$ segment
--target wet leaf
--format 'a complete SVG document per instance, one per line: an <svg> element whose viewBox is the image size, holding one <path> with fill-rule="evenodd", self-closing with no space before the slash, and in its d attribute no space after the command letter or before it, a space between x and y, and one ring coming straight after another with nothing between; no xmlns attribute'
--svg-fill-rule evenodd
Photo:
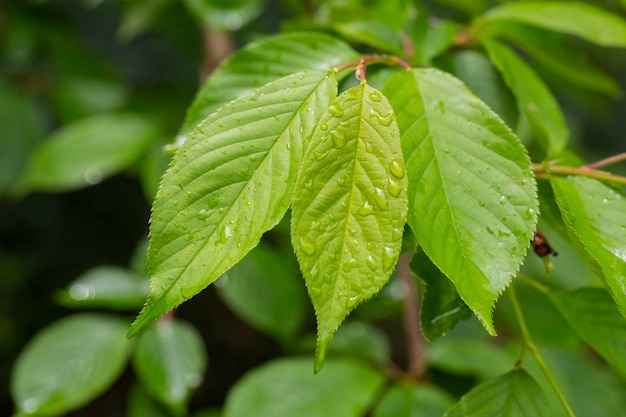
<svg viewBox="0 0 626 417"><path fill-rule="evenodd" d="M407 207L406 194L407 184L395 117L387 100L380 92L363 83L341 94L321 119L313 135L299 174L292 212L292 240L317 317L318 327L318 344L315 369L321 368L330 340L340 324L352 309L378 292L388 280L400 252Z"/></svg>
<svg viewBox="0 0 626 417"><path fill-rule="evenodd" d="M408 221L421 247L432 261L454 284L460 296L473 311L490 334L496 334L492 322L492 309L498 296L507 286L517 271L525 255L537 221L537 207L536 186L528 156L518 139L494 113L456 78L435 69L417 69L394 74L388 81L383 90L398 115L398 123L402 136L402 147L409 177L409 212Z"/></svg>

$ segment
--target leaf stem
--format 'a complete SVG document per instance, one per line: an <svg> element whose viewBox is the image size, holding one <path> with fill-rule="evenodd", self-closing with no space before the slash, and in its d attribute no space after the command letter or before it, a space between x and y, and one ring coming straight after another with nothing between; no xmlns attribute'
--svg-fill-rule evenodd
<svg viewBox="0 0 626 417"><path fill-rule="evenodd" d="M366 66L375 63L385 63L391 65L397 65L407 69L411 69L411 65L397 56L371 54L373 55L364 55L358 59L344 63L337 67L333 68L333 71L338 72L345 70L349 68L355 67L355 74L358 79L363 82L365 81Z"/></svg>
<svg viewBox="0 0 626 417"><path fill-rule="evenodd" d="M602 181L612 182L626 185L626 177L621 176L598 170L589 168L589 166L594 166L597 164L606 164L614 162L610 162L606 163L605 161L613 158L617 158L619 155L588 165L578 167L562 166L548 164L548 167L541 164L533 164L533 169L537 178L548 179L548 173L559 175L572 175L590 177Z"/></svg>
<svg viewBox="0 0 626 417"><path fill-rule="evenodd" d="M584 167L591 169L595 169L620 162L626 160L626 152L624 152L595 162L585 165Z"/></svg>
<svg viewBox="0 0 626 417"><path fill-rule="evenodd" d="M547 285L542 284L533 278L528 276L524 274L518 274L517 277L537 290L546 295L550 294L550 289Z"/></svg>
<svg viewBox="0 0 626 417"><path fill-rule="evenodd" d="M576 417L575 413L574 413L562 392L547 365L540 354L533 341L528 330L522 311L513 286L510 286L509 291L515 313L519 323L523 341L523 348L517 366L520 366L525 355L530 352L555 393L557 397L566 411L569 417Z"/></svg>
<svg viewBox="0 0 626 417"><path fill-rule="evenodd" d="M419 317L419 299L415 281L409 269L410 252L406 252L400 256L398 267L399 276L402 282L404 293L404 299L403 322L406 339L406 345L408 361L408 366L407 373L414 379L419 381L426 379L425 346L425 342L420 332Z"/></svg>

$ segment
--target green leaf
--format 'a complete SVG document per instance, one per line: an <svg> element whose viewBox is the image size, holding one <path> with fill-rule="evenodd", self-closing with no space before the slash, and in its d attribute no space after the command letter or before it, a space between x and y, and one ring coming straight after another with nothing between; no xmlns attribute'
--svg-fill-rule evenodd
<svg viewBox="0 0 626 417"><path fill-rule="evenodd" d="M51 324L38 333L26 346L18 358L13 369L11 384L11 392L18 411L30 416L44 416L62 414L81 407L101 394L120 376L127 362L127 343L124 337L126 323L118 318L106 315L82 314L62 319Z"/></svg>
<svg viewBox="0 0 626 417"><path fill-rule="evenodd" d="M492 322L492 309L498 296L507 286L517 271L524 257L536 224L537 208L536 186L528 156L516 137L496 115L458 80L450 75L434 69L417 69L394 74L388 81L383 90L398 115L398 124L402 133L402 146L409 176L409 223L421 247L433 262L454 284L460 296L473 311L490 334L496 334Z"/></svg>
<svg viewBox="0 0 626 417"><path fill-rule="evenodd" d="M128 417L170 417L169 413L147 394L142 386L137 383L130 388L127 404L127 413Z"/></svg>
<svg viewBox="0 0 626 417"><path fill-rule="evenodd" d="M614 369L626 378L626 321L620 314L611 298L604 290L597 288L585 288L573 291L551 293L551 299L563 316L580 337L602 356Z"/></svg>
<svg viewBox="0 0 626 417"><path fill-rule="evenodd" d="M364 414L384 382L384 377L374 369L354 361L328 361L323 373L314 376L310 371L310 362L306 359L287 358L275 361L255 369L243 377L228 394L225 405L224 417L241 417L260 416L283 417L315 417L326 416L359 417Z"/></svg>
<svg viewBox="0 0 626 417"><path fill-rule="evenodd" d="M446 411L443 417L535 417L550 416L546 398L542 390L532 377L522 369L517 369L499 377L481 384L462 397L459 402Z"/></svg>
<svg viewBox="0 0 626 417"><path fill-rule="evenodd" d="M149 283L147 278L126 269L115 266L100 266L90 270L83 274L70 284L69 287L56 295L58 302L67 307L81 308L100 307L119 310L130 309L135 309L141 306L149 292Z"/></svg>
<svg viewBox="0 0 626 417"><path fill-rule="evenodd" d="M440 388L430 385L417 385L413 386L405 385L392 385L384 395L376 407L373 412L373 417L441 417L447 408L453 404L454 400L452 396Z"/></svg>
<svg viewBox="0 0 626 417"><path fill-rule="evenodd" d="M371 360L381 364L388 363L391 357L390 347L389 342L384 333L372 325L358 321L351 321L340 327L330 345L329 351L352 355Z"/></svg>
<svg viewBox="0 0 626 417"><path fill-rule="evenodd" d="M579 2L537 2L527 1L503 4L488 11L483 17L487 22L500 20L517 22L539 27L576 36L593 43L604 46L619 47L626 47L626 21L617 15L592 5Z"/></svg>
<svg viewBox="0 0 626 417"><path fill-rule="evenodd" d="M185 134L220 106L256 88L281 77L305 70L324 70L357 58L358 54L344 42L336 38L319 33L305 32L294 32L267 38L251 43L235 53L215 70L198 93L188 111L181 133Z"/></svg>
<svg viewBox="0 0 626 417"><path fill-rule="evenodd" d="M569 235L577 249L596 273L604 282L622 314L626 317L626 239L626 221L623 216L626 211L626 199L621 193L606 185L596 180L588 178L571 176L564 178L551 176L550 180Z"/></svg>
<svg viewBox="0 0 626 417"><path fill-rule="evenodd" d="M141 313L129 331L131 337L151 321L199 292L242 259L259 241L262 235L280 221L290 204L301 159L304 138L308 137L319 118L335 96L337 85L334 75L323 72L303 72L280 79L228 104L208 118L194 131L174 158L163 179L155 200L151 220L151 241L147 264L151 282L151 294Z"/></svg>
<svg viewBox="0 0 626 417"><path fill-rule="evenodd" d="M527 117L533 132L549 158L559 155L563 150L567 142L569 134L562 114L559 105L548 88L532 69L508 47L501 43L492 39L483 38L482 42L495 66L499 70L507 84L515 96L522 110Z"/></svg>
<svg viewBox="0 0 626 417"><path fill-rule="evenodd" d="M471 311L458 294L454 285L431 261L419 246L412 255L409 266L411 271L417 279L421 294L420 319L422 334L427 341L433 341L443 336L453 329L459 321L468 319L471 315Z"/></svg>
<svg viewBox="0 0 626 417"><path fill-rule="evenodd" d="M616 81L591 62L570 39L540 28L505 21L503 22L493 22L489 24L488 29L495 36L508 41L525 52L537 63L541 65L558 77L566 80L575 85L597 92L617 97L621 91Z"/></svg>
<svg viewBox="0 0 626 417"><path fill-rule="evenodd" d="M138 339L137 347L133 359L133 367L139 379L148 392L169 408L174 415L180 416L186 412L186 405L190 395L201 383L207 363L206 353L201 337L194 327L180 320L166 319L159 322L145 331Z"/></svg>
<svg viewBox="0 0 626 417"><path fill-rule="evenodd" d="M363 83L341 94L322 118L311 139L311 144L302 162L292 209L292 241L316 313L318 326L318 344L315 367L316 371L321 369L328 345L338 327L352 309L378 292L388 280L399 255L407 209L406 192L407 185L395 116L386 98L367 84Z"/></svg>
<svg viewBox="0 0 626 417"><path fill-rule="evenodd" d="M237 264L226 273L216 284L217 291L230 309L255 328L269 333L280 339L288 339L293 337L300 329L304 322L309 306L300 276L296 272L291 263L292 259L282 256L268 246L259 245Z"/></svg>
<svg viewBox="0 0 626 417"><path fill-rule="evenodd" d="M403 54L402 46L402 42L399 34L387 25L377 21L362 20L360 21L348 21L335 23L332 27L343 36L351 40L391 53L401 55Z"/></svg>
<svg viewBox="0 0 626 417"><path fill-rule="evenodd" d="M28 167L20 183L21 188L31 191L43 191L56 192L76 189L95 184L108 177L119 172L133 164L148 146L158 133L158 129L152 121L134 114L112 114L92 116L64 126L42 143L32 156Z"/></svg>

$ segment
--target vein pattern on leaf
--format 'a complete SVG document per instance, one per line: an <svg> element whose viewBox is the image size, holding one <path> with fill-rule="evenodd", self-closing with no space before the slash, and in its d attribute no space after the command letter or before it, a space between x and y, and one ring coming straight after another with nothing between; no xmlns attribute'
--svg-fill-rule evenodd
<svg viewBox="0 0 626 417"><path fill-rule="evenodd" d="M391 77L383 89L396 112L402 137L402 146L409 177L409 212L408 221L424 251L433 262L455 285L460 295L490 333L495 335L490 312L498 296L506 287L520 266L536 223L537 209L536 185L532 174L530 161L524 149L512 132L483 102L478 99L457 79L438 70L431 69L398 73Z"/></svg>
<svg viewBox="0 0 626 417"><path fill-rule="evenodd" d="M257 244L263 233L278 223L285 213L291 200L302 153L304 138L309 136L318 120L336 94L336 79L325 72L302 72L273 82L227 105L200 124L177 154L163 179L153 207L151 222L151 241L148 257L148 272L151 277L151 294L141 314L131 328L131 336L152 320L202 290L236 263Z"/></svg>
<svg viewBox="0 0 626 417"><path fill-rule="evenodd" d="M400 251L407 207L406 193L407 185L399 138L399 134L391 106L379 92L364 83L345 92L330 106L312 137L310 146L304 158L293 205L292 240L317 317L318 325L318 350L316 360L316 370L321 367L328 344L339 325L354 307L379 291L389 278Z"/></svg>

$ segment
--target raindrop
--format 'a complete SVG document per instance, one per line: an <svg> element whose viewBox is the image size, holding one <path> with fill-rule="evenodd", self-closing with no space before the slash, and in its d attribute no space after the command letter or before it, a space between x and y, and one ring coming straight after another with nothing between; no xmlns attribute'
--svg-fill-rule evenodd
<svg viewBox="0 0 626 417"><path fill-rule="evenodd" d="M207 210L205 209L201 209L198 214L197 217L198 219L203 220L209 217L211 213Z"/></svg>
<svg viewBox="0 0 626 417"><path fill-rule="evenodd" d="M330 133L331 136L334 144L336 148L341 148L346 144L346 140L344 135L339 134L336 130L332 130Z"/></svg>
<svg viewBox="0 0 626 417"><path fill-rule="evenodd" d="M69 293L71 297L76 300L87 300L93 298L95 294L91 287L85 285L79 284L73 284L69 289Z"/></svg>
<svg viewBox="0 0 626 417"><path fill-rule="evenodd" d="M181 287L180 291L181 295L184 299L188 299L195 295L197 293L196 292L193 287Z"/></svg>
<svg viewBox="0 0 626 417"><path fill-rule="evenodd" d="M310 227L311 230L319 230L320 225L320 221L319 220L315 220L311 222Z"/></svg>
<svg viewBox="0 0 626 417"><path fill-rule="evenodd" d="M342 265L342 270L345 272L349 272L353 269L358 265L358 261L354 258L350 258L347 262Z"/></svg>
<svg viewBox="0 0 626 417"><path fill-rule="evenodd" d="M500 197L499 202L500 200L500 205L505 205L506 203L506 198L504 195Z"/></svg>
<svg viewBox="0 0 626 417"><path fill-rule="evenodd" d="M365 148L368 153L373 153L374 151L373 147L372 146L369 142L365 141Z"/></svg>
<svg viewBox="0 0 626 417"><path fill-rule="evenodd" d="M400 240L403 236L403 230L400 228L393 228L392 233L392 239L396 240Z"/></svg>
<svg viewBox="0 0 626 417"><path fill-rule="evenodd" d="M228 226L223 226L220 231L219 240L221 243L225 243L233 234L233 233L230 227Z"/></svg>
<svg viewBox="0 0 626 417"><path fill-rule="evenodd" d="M330 112L332 116L336 117L340 117L343 116L344 113L342 109L336 104L331 104L328 111Z"/></svg>
<svg viewBox="0 0 626 417"><path fill-rule="evenodd" d="M325 123L324 123L320 125L320 129L325 131L326 130L328 129L328 125Z"/></svg>
<svg viewBox="0 0 626 417"><path fill-rule="evenodd" d="M311 189L313 186L313 179L307 179L309 180L305 181L304 185L303 185L305 189Z"/></svg>
<svg viewBox="0 0 626 417"><path fill-rule="evenodd" d="M403 178L405 174L404 164L400 158L393 158L391 162L389 167L390 173L394 176L398 178Z"/></svg>
<svg viewBox="0 0 626 417"><path fill-rule="evenodd" d="M383 266L384 270L388 270L392 268L397 258L396 257L393 248L388 247L384 247L383 253L382 254L382 258Z"/></svg>
<svg viewBox="0 0 626 417"><path fill-rule="evenodd" d="M316 250L316 244L310 241L306 238L302 237L301 239L300 237L300 247L305 254L309 255L313 255Z"/></svg>
<svg viewBox="0 0 626 417"><path fill-rule="evenodd" d="M340 126L344 127L348 127L350 124L350 120L344 120L340 122Z"/></svg>
<svg viewBox="0 0 626 417"><path fill-rule="evenodd" d="M357 305L358 301L358 297L356 296L351 296L353 297L349 297L346 302L346 306L348 309L352 309L353 308Z"/></svg>
<svg viewBox="0 0 626 417"><path fill-rule="evenodd" d="M362 206L357 209L357 213L362 216L366 216L372 213L373 212L373 208L371 204L367 201L364 202L363 206Z"/></svg>
<svg viewBox="0 0 626 417"><path fill-rule="evenodd" d="M316 262L311 269L310 272L311 278L313 279L317 278L317 277L319 273L318 265Z"/></svg>
<svg viewBox="0 0 626 417"><path fill-rule="evenodd" d="M603 204L607 204L609 200L606 198L605 197L602 201Z"/></svg>
<svg viewBox="0 0 626 417"><path fill-rule="evenodd" d="M380 93L379 93L377 91L370 93L370 95L369 96L372 101L376 102L380 102L381 100L381 98Z"/></svg>
<svg viewBox="0 0 626 417"><path fill-rule="evenodd" d="M98 168L90 168L85 170L83 174L84 174L85 181L89 184L94 185L99 183L102 181L103 177L102 171Z"/></svg>
<svg viewBox="0 0 626 417"><path fill-rule="evenodd" d="M383 191L379 188L375 188L374 200L379 207L380 209L385 210L387 209L387 202L386 197Z"/></svg>
<svg viewBox="0 0 626 417"><path fill-rule="evenodd" d="M309 287L309 291L310 293L313 297L317 297L321 296L322 292L320 287L313 285Z"/></svg>
<svg viewBox="0 0 626 417"><path fill-rule="evenodd" d="M328 150L324 152L317 152L315 151L313 152L316 160L321 160L327 156L329 152Z"/></svg>
<svg viewBox="0 0 626 417"><path fill-rule="evenodd" d="M366 264L371 271L374 272L377 270L377 265L375 259L370 255L369 255L366 260Z"/></svg>
<svg viewBox="0 0 626 417"><path fill-rule="evenodd" d="M394 197L398 197L400 194L403 188L403 186L401 182L389 177L388 180L388 189L390 194Z"/></svg>

